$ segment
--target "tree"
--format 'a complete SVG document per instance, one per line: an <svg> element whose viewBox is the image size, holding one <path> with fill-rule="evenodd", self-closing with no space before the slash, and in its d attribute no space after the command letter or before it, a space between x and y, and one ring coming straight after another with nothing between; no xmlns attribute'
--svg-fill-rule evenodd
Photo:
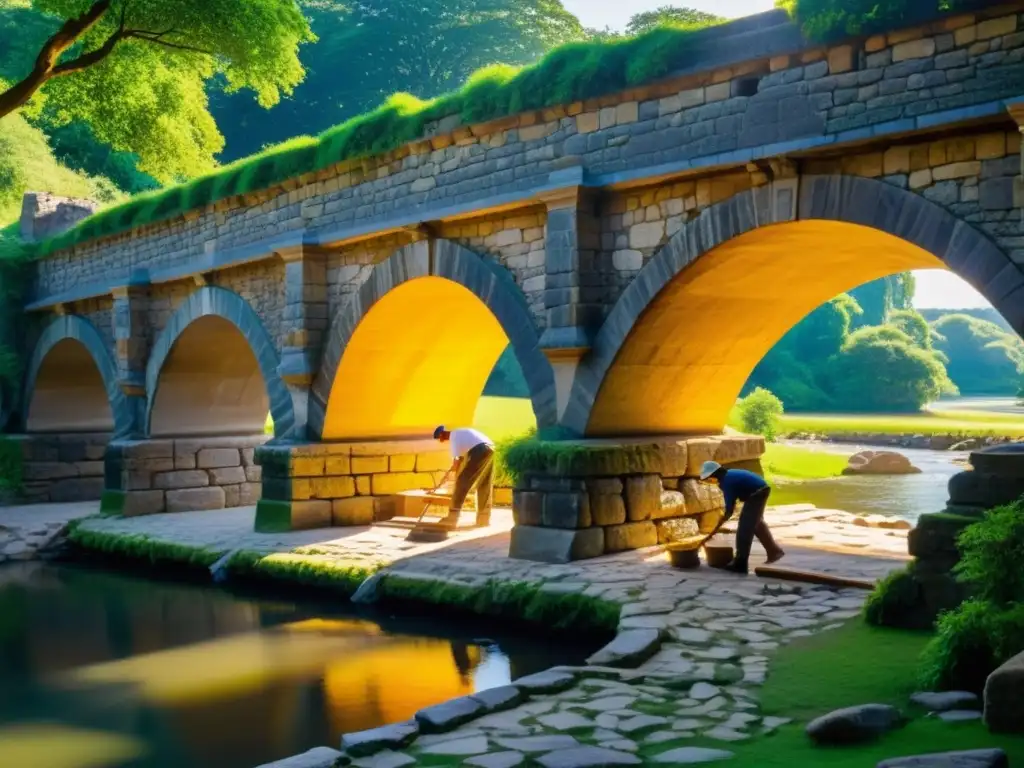
<svg viewBox="0 0 1024 768"><path fill-rule="evenodd" d="M863 312L855 326L870 326L881 325L887 322L889 314L894 310L911 309L914 292L914 279L911 273L900 273L865 284L849 292L862 308Z"/></svg>
<svg viewBox="0 0 1024 768"><path fill-rule="evenodd" d="M562 7L561 0L354 0L349 3L320 5L309 9L311 24L320 41L304 57L310 75L296 91L295 98L268 114L229 96L218 97L214 104L215 115L231 115L232 126L226 130L228 150L224 159L233 159L298 134L314 135L353 116L372 110L395 92L409 92L422 99L430 99L460 87L475 70L496 63L518 66L532 63L554 46L586 37L579 21Z"/></svg>
<svg viewBox="0 0 1024 768"><path fill-rule="evenodd" d="M913 340L913 343L922 349L928 350L932 349L932 330L925 318L916 311L908 309L901 309L890 313L889 324L900 330Z"/></svg>
<svg viewBox="0 0 1024 768"><path fill-rule="evenodd" d="M769 442L774 441L778 431L780 418L784 412L783 402L771 392L759 386L750 394L741 400L738 407L739 415L742 429L747 433L763 435Z"/></svg>
<svg viewBox="0 0 1024 768"><path fill-rule="evenodd" d="M223 148L223 139L207 108L206 83L214 79L226 93L251 89L262 107L274 106L283 95L291 94L305 74L298 57L298 46L316 39L295 0L81 0L31 0L32 10L52 17L55 28L36 53L33 64L20 79L0 94L0 117L27 106L35 116L45 112L51 125L66 125L77 119L89 123L97 138L118 150L137 152L141 169L162 182L193 175L213 167L215 154Z"/></svg>
<svg viewBox="0 0 1024 768"><path fill-rule="evenodd" d="M932 324L935 347L947 356L949 376L963 395L1012 395L1016 393L1024 367L1024 342L1015 333L1006 331L994 323L964 314L954 313L940 318Z"/></svg>
<svg viewBox="0 0 1024 768"><path fill-rule="evenodd" d="M897 328L890 326L863 328L849 336L840 353L832 360L829 378L835 406L842 410L868 412L915 412L944 394L956 394L956 389L950 381L942 364L932 353L916 346L912 338Z"/></svg>
<svg viewBox="0 0 1024 768"><path fill-rule="evenodd" d="M676 26L699 27L706 26L723 21L722 17L694 9L684 7L668 6L662 6L655 10L638 13L632 16L626 27L626 33L631 36L642 34L659 26L670 25Z"/></svg>

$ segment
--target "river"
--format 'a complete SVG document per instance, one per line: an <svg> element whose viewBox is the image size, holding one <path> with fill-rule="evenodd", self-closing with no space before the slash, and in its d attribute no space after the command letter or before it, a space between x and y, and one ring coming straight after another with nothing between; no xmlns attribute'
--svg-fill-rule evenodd
<svg viewBox="0 0 1024 768"><path fill-rule="evenodd" d="M864 450L895 450L908 458L912 464L923 471L919 474L896 476L848 476L797 482L778 482L773 490L770 504L776 505L808 503L823 509L838 509L859 515L876 514L909 520L912 524L920 514L941 511L947 503L949 478L965 468L953 462L966 460L970 453L906 448L882 449L876 446L786 441L790 444L845 456L849 456Z"/></svg>
<svg viewBox="0 0 1024 768"><path fill-rule="evenodd" d="M419 708L508 682L512 679L559 664L579 664L602 643L597 637L573 644L525 634L496 634L494 626L346 612L343 600L327 603L251 596L202 585L180 584L77 566L30 563L0 567L0 766L16 768L248 768L323 745L338 745L341 734L411 718Z"/></svg>

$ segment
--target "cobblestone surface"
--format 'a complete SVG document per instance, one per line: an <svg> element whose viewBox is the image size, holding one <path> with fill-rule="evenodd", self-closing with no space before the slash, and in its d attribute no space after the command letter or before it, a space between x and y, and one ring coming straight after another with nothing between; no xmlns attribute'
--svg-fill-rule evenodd
<svg viewBox="0 0 1024 768"><path fill-rule="evenodd" d="M95 502L78 502L59 504L45 504L0 508L0 565L9 561L30 560L57 539L71 520L92 514L97 506Z"/></svg>

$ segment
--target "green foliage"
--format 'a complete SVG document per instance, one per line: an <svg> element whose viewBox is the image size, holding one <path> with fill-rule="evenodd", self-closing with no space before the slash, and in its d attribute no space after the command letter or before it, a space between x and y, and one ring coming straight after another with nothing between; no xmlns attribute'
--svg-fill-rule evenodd
<svg viewBox="0 0 1024 768"><path fill-rule="evenodd" d="M225 158L232 160L299 133L314 134L374 108L396 92L409 92L424 100L433 99L472 79L487 79L474 71L488 71L494 63L513 74L518 67L532 63L555 45L585 38L577 19L563 8L560 0L363 0L306 9L319 42L303 51L303 60L310 74L296 90L295 97L269 112L240 97L216 96L213 102L213 112L228 138Z"/></svg>
<svg viewBox="0 0 1024 768"><path fill-rule="evenodd" d="M914 566L911 562L906 568L892 572L878 582L865 604L863 611L864 618L868 624L876 626L907 627L907 618L919 612L922 599L920 584L915 576ZM924 626L915 627L926 629L930 622Z"/></svg>
<svg viewBox="0 0 1024 768"><path fill-rule="evenodd" d="M768 390L758 387L746 397L741 400L738 407L742 428L746 433L763 435L768 441L773 441L778 432L780 418L783 414L784 410L782 401Z"/></svg>
<svg viewBox="0 0 1024 768"><path fill-rule="evenodd" d="M597 598L576 594L543 592L540 585L523 582L506 582L491 580L480 586L475 586L403 578L399 575L389 574L380 582L379 593L383 601L395 603L408 602L425 603L456 612L512 620L524 621L550 629L608 633L614 632L618 625L620 609L618 604Z"/></svg>
<svg viewBox="0 0 1024 768"><path fill-rule="evenodd" d="M924 317L914 310L903 309L892 312L888 319L888 324L899 330L911 339L912 343L922 349L929 350L932 346L932 334L931 329Z"/></svg>
<svg viewBox="0 0 1024 768"><path fill-rule="evenodd" d="M982 520L966 527L959 535L957 544L962 557L956 567L957 578L971 587L972 593L979 598L1000 606L1019 602L1024 604L1024 569L1020 568L1024 560L1024 502L1001 506L987 512Z"/></svg>
<svg viewBox="0 0 1024 768"><path fill-rule="evenodd" d="M60 61L63 66L86 61L82 68L70 74L45 80L30 111L54 128L78 121L87 122L99 140L120 151L137 153L140 170L165 183L213 169L214 155L223 148L223 140L207 108L206 83L214 82L227 93L249 88L263 107L271 107L290 94L305 75L298 58L298 46L314 39L306 20L294 0L250 0L242 4L228 0L148 0L142 3L116 0ZM31 7L38 15L51 18L54 28L66 19L77 17L94 5L93 0L33 0ZM28 70L35 55L22 47L15 56L29 56Z"/></svg>
<svg viewBox="0 0 1024 768"><path fill-rule="evenodd" d="M604 475L624 474L623 467L653 466L658 459L658 453L653 447L640 445L598 446L565 440L549 439L532 432L524 436L510 441L501 446L500 461L504 466L504 471L514 487L518 487L526 476L532 474L549 474L565 476Z"/></svg>
<svg viewBox="0 0 1024 768"><path fill-rule="evenodd" d="M642 34L660 26L703 27L724 21L721 17L692 8L671 6L662 6L654 10L637 13L631 17L626 27L626 34L634 36Z"/></svg>
<svg viewBox="0 0 1024 768"><path fill-rule="evenodd" d="M1024 648L1024 604L1012 604L1007 608L977 598L965 600L956 610L945 613L939 618L936 635L922 653L920 665L921 684L928 690L965 690L981 694L989 674Z"/></svg>
<svg viewBox="0 0 1024 768"><path fill-rule="evenodd" d="M805 35L812 40L828 42L850 37L864 36L914 25L937 17L943 14L967 9L980 4L969 0L777 0L776 5L787 9L802 25Z"/></svg>
<svg viewBox="0 0 1024 768"><path fill-rule="evenodd" d="M852 334L844 344L840 354L831 362L830 373L834 406L841 410L853 412L913 412L942 395L955 393L955 388L949 380L942 364L931 352L918 348L907 334L895 327L883 326L862 329Z"/></svg>
<svg viewBox="0 0 1024 768"><path fill-rule="evenodd" d="M994 323L962 313L944 315L932 323L935 347L947 357L949 377L964 395L1012 395L1017 391L1024 368L1024 341L1014 333Z"/></svg>
<svg viewBox="0 0 1024 768"><path fill-rule="evenodd" d="M23 457L21 443L4 436L0 436L0 489L10 491L17 492L21 490L23 482Z"/></svg>

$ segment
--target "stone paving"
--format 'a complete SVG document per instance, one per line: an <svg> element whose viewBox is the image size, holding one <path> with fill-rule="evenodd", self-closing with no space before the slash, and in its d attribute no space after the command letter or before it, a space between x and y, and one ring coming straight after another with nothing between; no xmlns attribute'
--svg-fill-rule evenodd
<svg viewBox="0 0 1024 768"><path fill-rule="evenodd" d="M581 593L622 604L618 637L579 668L558 668L514 681L512 685L428 708L413 721L346 737L347 755L361 768L391 768L442 759L480 768L504 768L534 763L550 768L711 762L731 756L730 745L775 730L787 722L758 711L758 689L768 674L770 653L787 641L837 627L858 614L868 592L736 576L705 568L687 572L671 569L661 549L638 550L565 565L547 565L506 558L511 517L507 510L495 510L492 529L463 533L442 544L408 544L405 530L381 528L334 529L273 534L253 534L251 507L208 512L158 515L132 519L96 518L84 523L90 530L147 535L160 540L224 550L289 551L336 561L385 565L385 574L472 586L496 579L531 583L552 594ZM905 564L906 528L882 528L893 523L800 505L769 510L768 520L787 551L787 566L873 580ZM754 564L764 556L755 546Z"/></svg>
<svg viewBox="0 0 1024 768"><path fill-rule="evenodd" d="M72 520L95 513L97 504L93 502L77 502L79 503L45 504L0 508L0 564L10 561L33 559L60 537L67 524Z"/></svg>

